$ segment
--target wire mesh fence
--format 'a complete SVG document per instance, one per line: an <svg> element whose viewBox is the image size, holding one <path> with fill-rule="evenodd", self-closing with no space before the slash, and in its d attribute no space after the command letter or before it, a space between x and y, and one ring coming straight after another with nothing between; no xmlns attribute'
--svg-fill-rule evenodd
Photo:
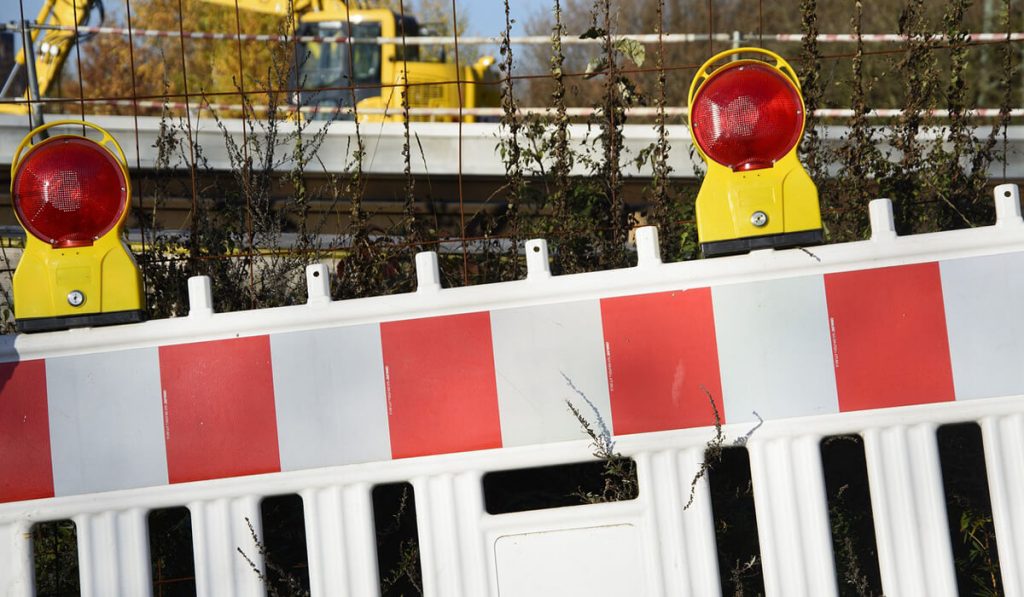
<svg viewBox="0 0 1024 597"><path fill-rule="evenodd" d="M518 16L504 0L505 29L495 35L465 36L469 21L455 0L420 1L384 0L373 7L289 2L283 14L264 14L265 3L252 0L126 0L108 8L111 24L90 24L90 14L104 12L96 0L46 0L36 23L26 0L18 0L17 22L0 31L0 64L6 68L0 110L27 132L44 112L86 119L111 114L133 119L134 136L119 141L135 147L129 240L144 274L149 317L181 316L188 307L187 277L211 276L218 310L240 310L305 302L304 266L318 261L332 264L334 299L415 291L415 252L438 250L443 285L454 286L516 280L524 273L523 240L542 236L550 242L553 274L625 267L634 261L629 232L638 224L659 225L664 262L698 258L693 203L702 168L688 141L671 135L668 127L686 123L685 90L699 65L718 50L752 45L784 52L800 73L808 118L801 153L820 190L826 237L831 242L865 239L869 230L866 202L878 196L892 197L901 234L990 224L990 186L1015 159L1007 140L1023 117L1021 5L1008 1L904 0L867 12L862 2L829 3L807 0L768 6L758 0L614 2L610 0L552 0L546 11ZM462 152L466 128L487 120L497 123L494 147L505 172L483 192L468 189L466 166L480 157ZM375 174L365 158L387 121L402 127L402 150L389 158L403 166L388 192L372 191ZM420 136L431 121L443 123L456 145L454 182L441 191ZM180 570L154 559L154 594L175 594L194 585L193 570ZM11 331L10 275L17 257L17 240L0 245L3 331ZM197 132L211 126L221 131L227 168L215 164ZM625 149L625 129L634 125L654 132L648 145L633 153ZM342 125L352 132L346 151L324 155L324 141ZM669 159L682 152L694 165L692 178L673 170ZM139 131L148 126L160 131L153 147L142 147ZM527 20L527 36L512 36L513 18ZM439 24L413 19L422 9L441 17ZM67 557L55 547L51 563Z"/></svg>

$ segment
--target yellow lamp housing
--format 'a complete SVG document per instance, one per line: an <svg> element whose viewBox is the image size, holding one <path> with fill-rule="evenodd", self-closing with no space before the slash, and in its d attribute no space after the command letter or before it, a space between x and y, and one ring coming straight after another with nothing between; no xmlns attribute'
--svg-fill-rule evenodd
<svg viewBox="0 0 1024 597"><path fill-rule="evenodd" d="M758 249L813 245L822 243L822 228L817 188L797 157L797 148L803 135L805 111L799 80L791 66L775 53L757 48L736 48L717 54L701 66L691 84L688 97L690 131L695 145L707 165L707 172L695 203L699 239L704 256L732 254ZM724 60L738 54L759 54L761 59Z"/></svg>
<svg viewBox="0 0 1024 597"><path fill-rule="evenodd" d="M25 248L13 278L14 312L18 332L32 332L136 322L145 318L141 274L122 237L131 191L124 153L114 138L100 127L83 121L63 120L45 124L31 131L18 147L12 160L11 192L16 215L26 234ZM58 135L34 142L44 131L61 126L89 127L100 134L99 142L80 135Z"/></svg>

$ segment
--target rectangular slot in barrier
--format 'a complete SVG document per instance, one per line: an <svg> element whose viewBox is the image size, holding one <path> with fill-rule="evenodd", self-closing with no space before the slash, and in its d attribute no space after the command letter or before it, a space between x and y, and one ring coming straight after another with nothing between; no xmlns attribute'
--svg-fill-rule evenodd
<svg viewBox="0 0 1024 597"><path fill-rule="evenodd" d="M975 422L939 426L937 436L951 541L959 590L961 595L1003 595L992 510L988 485L984 449L980 427Z"/></svg>
<svg viewBox="0 0 1024 597"><path fill-rule="evenodd" d="M820 445L832 539L832 543L840 597L861 597L865 595L881 595L882 591L869 482L863 440L858 434L823 437Z"/></svg>
<svg viewBox="0 0 1024 597"><path fill-rule="evenodd" d="M485 509L490 514L500 514L586 504L630 500L638 498L638 485L635 461L629 458L618 457L613 459L491 472L484 475L483 482Z"/></svg>
<svg viewBox="0 0 1024 597"><path fill-rule="evenodd" d="M37 597L71 597L80 595L80 586L78 560L77 527L71 519L35 523L32 527L32 544L34 560L35 593Z"/></svg>
<svg viewBox="0 0 1024 597"><path fill-rule="evenodd" d="M148 515L148 523L153 591L153 596L164 597L192 597L196 595L196 587L192 529L190 512L186 506L151 510Z"/></svg>
<svg viewBox="0 0 1024 597"><path fill-rule="evenodd" d="M749 456L746 448L738 447L723 448L718 455L710 451L704 457L709 460L710 468L708 474L718 555L719 572L723 595L761 595L765 593Z"/></svg>
<svg viewBox="0 0 1024 597"><path fill-rule="evenodd" d="M269 592L284 595L308 595L310 584L303 502L301 496L294 494L266 497L261 502L261 512L263 535L262 539L264 562Z"/></svg>
<svg viewBox="0 0 1024 597"><path fill-rule="evenodd" d="M422 595L422 579L414 488L409 482L376 485L372 491L372 496L381 597L412 597Z"/></svg>

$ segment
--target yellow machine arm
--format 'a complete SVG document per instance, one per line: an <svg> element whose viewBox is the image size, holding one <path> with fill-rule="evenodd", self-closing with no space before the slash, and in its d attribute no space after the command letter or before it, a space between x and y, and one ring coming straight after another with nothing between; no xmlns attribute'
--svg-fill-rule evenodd
<svg viewBox="0 0 1024 597"><path fill-rule="evenodd" d="M30 32L35 53L34 64L40 96L44 98L59 75L65 61L74 43L75 33L69 30L45 29L34 29ZM93 8L99 4L93 0L45 0L35 23L47 26L71 27L86 24ZM2 82L8 93L14 86L14 82L27 65L24 46L16 57L13 71ZM24 114L28 112L28 104L0 104L0 113ZM27 88L22 96L28 98Z"/></svg>

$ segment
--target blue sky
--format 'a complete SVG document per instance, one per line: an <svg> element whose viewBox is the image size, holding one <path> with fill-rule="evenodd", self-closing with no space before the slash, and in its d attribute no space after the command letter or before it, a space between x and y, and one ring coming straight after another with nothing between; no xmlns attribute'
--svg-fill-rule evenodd
<svg viewBox="0 0 1024 597"><path fill-rule="evenodd" d="M20 20L19 0L0 0L0 22L6 23L12 21ZM43 3L43 0L23 0L25 9L25 18L34 19L37 15Z"/></svg>
<svg viewBox="0 0 1024 597"><path fill-rule="evenodd" d="M503 0L460 0L459 5L465 6L468 11L471 22L470 33L477 35L498 35L504 28L504 5ZM547 10L552 4L551 0L510 0L511 16L518 21L513 27L513 35L525 35L522 26L531 15L543 10Z"/></svg>

